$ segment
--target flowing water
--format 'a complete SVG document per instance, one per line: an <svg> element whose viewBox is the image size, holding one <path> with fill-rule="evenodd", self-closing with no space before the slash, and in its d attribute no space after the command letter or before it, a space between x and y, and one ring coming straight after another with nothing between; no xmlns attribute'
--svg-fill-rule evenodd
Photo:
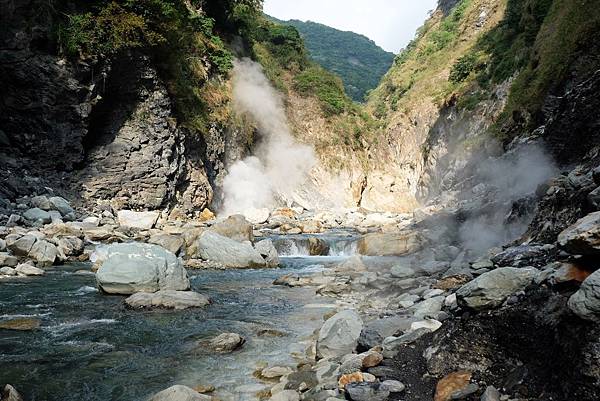
<svg viewBox="0 0 600 401"><path fill-rule="evenodd" d="M94 275L74 274L82 265L61 266L50 269L45 277L13 279L0 283L0 321L20 317L41 319L41 329L23 332L0 330L0 383L10 383L23 393L28 401L146 400L149 395L175 384L192 386L213 384L220 394L234 400L255 399L255 394L267 385L251 375L260 364L293 366L298 363L291 355L303 355L308 344L306 340L322 323L323 317L332 307L326 299L315 296L314 289L272 286L273 279L287 273L310 274L338 261L339 257L300 257L282 257L282 269L210 271L190 272L193 290L210 296L212 304L205 308L183 311L135 311L124 308L122 296L103 295L96 290ZM216 354L206 351L199 343L222 332L236 332L248 339L243 348L230 354Z"/></svg>

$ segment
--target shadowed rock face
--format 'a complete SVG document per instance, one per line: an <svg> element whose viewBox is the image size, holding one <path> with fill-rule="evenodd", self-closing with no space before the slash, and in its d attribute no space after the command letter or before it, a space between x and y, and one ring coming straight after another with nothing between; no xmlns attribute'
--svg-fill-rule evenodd
<svg viewBox="0 0 600 401"><path fill-rule="evenodd" d="M204 208L212 199L212 192L202 160L205 144L195 143L203 139L188 138L178 125L173 110L173 103L152 61L141 53L120 54L109 60L89 60L76 62L59 58L55 53L56 45L52 40L53 14L45 2L34 0L19 0L0 4L2 28L0 35L0 85L3 89L0 99L0 178L0 197L14 199L19 196L43 193L46 186L62 192L70 199L79 198L84 205L92 206L99 200L110 200L115 208L140 208L157 209L177 202L187 211Z"/></svg>

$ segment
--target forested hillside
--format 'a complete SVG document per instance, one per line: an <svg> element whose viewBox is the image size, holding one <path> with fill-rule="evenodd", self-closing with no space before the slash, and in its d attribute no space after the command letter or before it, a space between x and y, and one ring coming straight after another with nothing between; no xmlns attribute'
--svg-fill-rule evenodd
<svg viewBox="0 0 600 401"><path fill-rule="evenodd" d="M305 43L311 58L326 69L337 74L342 78L346 91L351 98L362 103L367 92L376 87L382 77L390 67L394 58L394 54L386 51L379 47L376 43L365 36L348 31L343 31L318 23L310 21L305 22L298 20L280 21L276 22L293 26L299 31Z"/></svg>

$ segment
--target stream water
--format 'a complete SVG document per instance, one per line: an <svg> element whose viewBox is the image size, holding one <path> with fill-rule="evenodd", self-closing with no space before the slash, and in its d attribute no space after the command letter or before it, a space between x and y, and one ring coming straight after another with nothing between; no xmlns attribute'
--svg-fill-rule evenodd
<svg viewBox="0 0 600 401"><path fill-rule="evenodd" d="M190 271L193 290L210 296L212 304L205 308L183 311L135 311L124 308L123 297L103 295L95 289L95 276L74 273L83 265L60 266L50 269L45 277L13 279L0 283L0 321L20 317L38 318L42 322L39 330L21 332L0 330L0 383L10 383L23 393L28 401L145 400L152 394L174 384L193 386L210 384L215 386L218 394L237 401L255 399L255 394L266 386L251 375L259 365L293 366L298 363L291 355L303 355L307 345L305 341L322 323L324 314L333 307L326 299L315 296L314 289L272 286L273 279L288 273L309 274L341 260L340 256L312 257L297 255L282 258L282 268L258 270ZM203 349L197 342L214 337L222 332L236 332L248 339L243 348L230 354L214 354Z"/></svg>

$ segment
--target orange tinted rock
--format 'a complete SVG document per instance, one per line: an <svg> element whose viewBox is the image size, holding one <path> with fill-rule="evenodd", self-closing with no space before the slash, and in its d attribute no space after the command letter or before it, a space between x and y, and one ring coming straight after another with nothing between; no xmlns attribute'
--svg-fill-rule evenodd
<svg viewBox="0 0 600 401"><path fill-rule="evenodd" d="M583 269L577 265L568 263L564 263L553 275L553 280L555 284L559 284L571 282L583 282L591 273L590 271Z"/></svg>
<svg viewBox="0 0 600 401"><path fill-rule="evenodd" d="M437 383L435 396L433 401L449 401L452 394L465 388L469 385L472 374L467 371L457 371L449 374L443 378Z"/></svg>
<svg viewBox="0 0 600 401"><path fill-rule="evenodd" d="M213 220L215 217L214 213L210 210L210 209L206 208L200 213L199 218L199 220L202 221L206 221Z"/></svg>
<svg viewBox="0 0 600 401"><path fill-rule="evenodd" d="M381 363L383 359L383 355L379 353L375 352L372 352L363 358L362 363L363 368L368 368L377 366Z"/></svg>
<svg viewBox="0 0 600 401"><path fill-rule="evenodd" d="M362 372L354 372L354 373L342 375L339 380L338 383L340 389L344 389L347 384L357 382L363 382L364 378Z"/></svg>
<svg viewBox="0 0 600 401"><path fill-rule="evenodd" d="M436 282L433 288L445 290L449 290L458 288L470 281L469 277L462 275L455 275L457 276L452 276L444 278Z"/></svg>

